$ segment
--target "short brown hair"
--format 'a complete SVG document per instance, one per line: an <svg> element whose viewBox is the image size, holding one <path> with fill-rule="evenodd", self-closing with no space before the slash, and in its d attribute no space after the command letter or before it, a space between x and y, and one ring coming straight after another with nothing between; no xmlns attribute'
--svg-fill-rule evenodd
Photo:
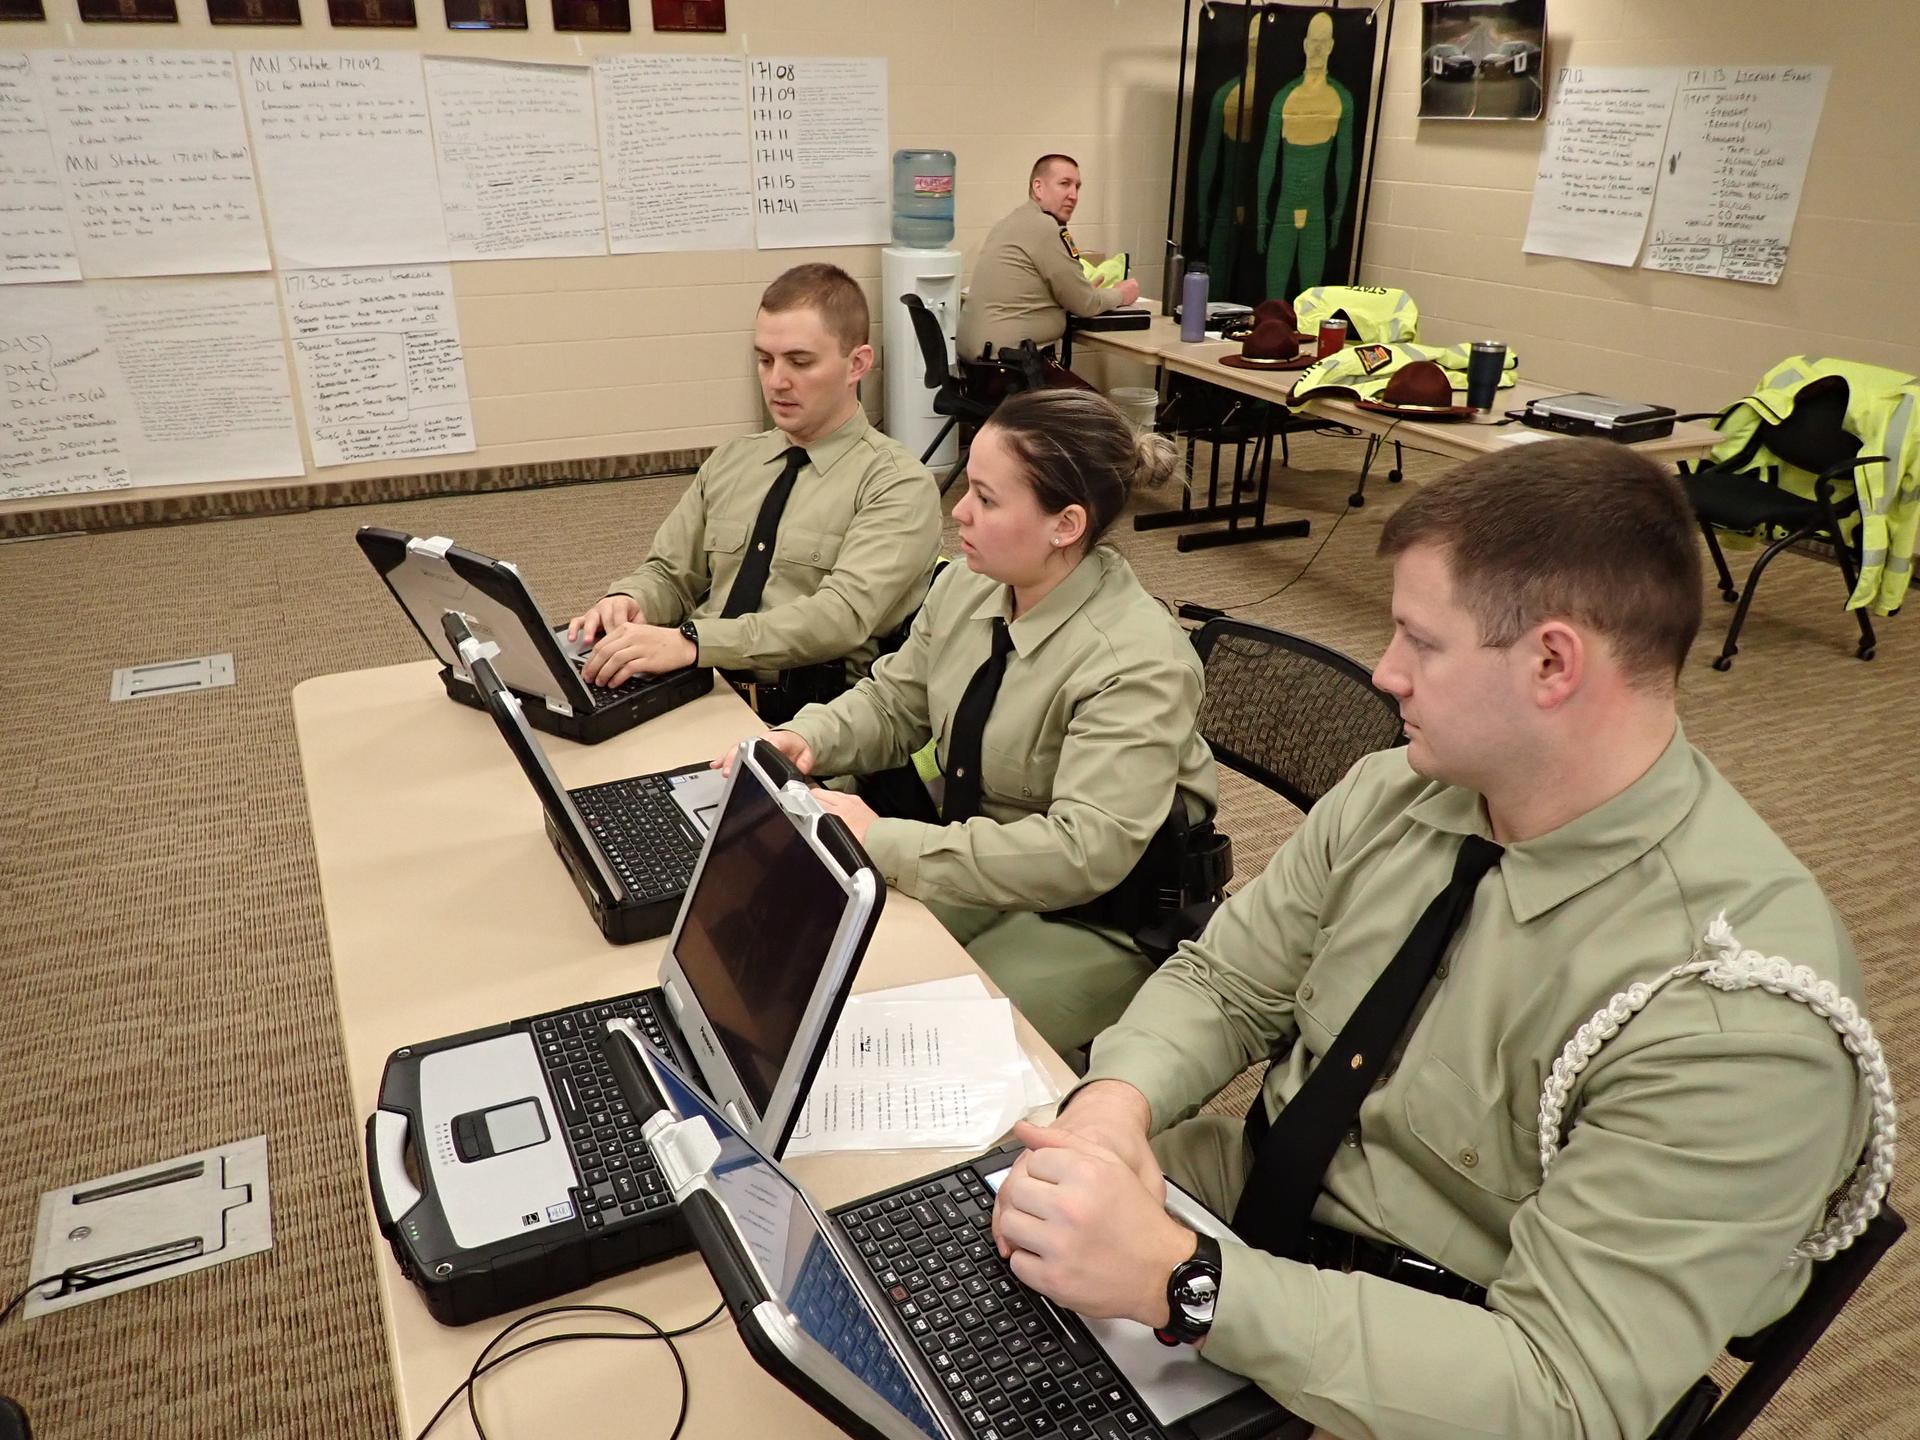
<svg viewBox="0 0 1920 1440"><path fill-rule="evenodd" d="M1055 162L1062 162L1078 169L1078 164L1074 157L1060 153L1049 153L1039 158L1032 167L1029 178L1029 188L1046 173L1048 167Z"/></svg>
<svg viewBox="0 0 1920 1440"><path fill-rule="evenodd" d="M1137 433L1114 404L1097 392L1062 387L1019 392L1005 399L984 424L1001 433L1045 514L1057 514L1078 503L1088 515L1081 550L1090 551L1114 523L1134 485L1157 486L1182 468L1173 442L1152 432Z"/></svg>
<svg viewBox="0 0 1920 1440"><path fill-rule="evenodd" d="M1411 496L1385 523L1377 553L1391 558L1424 543L1443 548L1457 597L1475 618L1483 645L1510 646L1530 627L1550 618L1576 619L1606 636L1625 671L1635 682L1664 684L1677 677L1702 618L1702 575L1696 521L1683 489L1671 472L1616 442L1599 439L1559 439L1526 445L1463 464Z"/></svg>
<svg viewBox="0 0 1920 1440"><path fill-rule="evenodd" d="M769 285L761 298L759 309L771 313L783 313L802 308L814 309L847 354L869 341L870 317L866 299L857 282L840 267L823 263L810 263L790 268Z"/></svg>

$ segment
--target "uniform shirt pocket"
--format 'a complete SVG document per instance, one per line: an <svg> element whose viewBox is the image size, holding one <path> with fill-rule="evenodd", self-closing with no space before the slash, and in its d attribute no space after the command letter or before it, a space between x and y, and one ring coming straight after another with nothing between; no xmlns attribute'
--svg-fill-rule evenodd
<svg viewBox="0 0 1920 1440"><path fill-rule="evenodd" d="M732 556L737 561L738 554L744 549L748 534L748 525L742 521L712 520L706 527L706 549L709 557ZM710 574L714 567L710 557Z"/></svg>
<svg viewBox="0 0 1920 1440"><path fill-rule="evenodd" d="M833 569L837 561L844 536L837 533L783 525L778 532L775 544L774 563L782 568L820 575Z"/></svg>
<svg viewBox="0 0 1920 1440"><path fill-rule="evenodd" d="M1513 1123L1501 1099L1483 1099L1444 1062L1430 1057L1406 1078L1405 1116L1409 1130L1456 1181L1505 1201L1518 1202L1536 1191L1540 1183L1536 1136Z"/></svg>

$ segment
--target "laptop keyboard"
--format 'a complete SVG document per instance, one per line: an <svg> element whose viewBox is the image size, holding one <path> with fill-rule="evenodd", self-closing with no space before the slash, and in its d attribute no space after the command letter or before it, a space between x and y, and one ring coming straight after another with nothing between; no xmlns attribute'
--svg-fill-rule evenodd
<svg viewBox="0 0 1920 1440"><path fill-rule="evenodd" d="M633 1114L601 1050L599 1032L610 1018L632 1018L651 1042L667 1054L674 1053L647 991L556 1013L526 1021L538 1049L562 1123L566 1128L580 1184L571 1191L576 1210L589 1232L625 1223L669 1207L672 1199Z"/></svg>
<svg viewBox="0 0 1920 1440"><path fill-rule="evenodd" d="M927 1434L938 1437L938 1432L901 1364L856 1293L840 1263L824 1242L816 1238L812 1242L786 1302L805 1330L847 1368L896 1409L909 1416Z"/></svg>
<svg viewBox="0 0 1920 1440"><path fill-rule="evenodd" d="M618 686L607 687L582 680L596 707L601 707L640 692L656 677L643 674L636 674Z"/></svg>
<svg viewBox="0 0 1920 1440"><path fill-rule="evenodd" d="M1009 1440L1030 1436L1076 1440L1140 1440L1161 1435L1148 1410L1077 1326L1017 1280L997 1253L990 1230L993 1195L972 1169L961 1170L838 1214L863 1261L977 1440Z"/></svg>
<svg viewBox="0 0 1920 1440"><path fill-rule="evenodd" d="M700 846L688 837L689 823L673 797L671 787L665 776L650 774L570 791L592 835L627 888L638 899L667 897L683 893L690 881Z"/></svg>

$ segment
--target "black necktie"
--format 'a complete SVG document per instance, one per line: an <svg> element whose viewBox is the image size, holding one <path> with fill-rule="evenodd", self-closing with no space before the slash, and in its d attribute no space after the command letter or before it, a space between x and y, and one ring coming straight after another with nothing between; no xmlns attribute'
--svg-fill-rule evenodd
<svg viewBox="0 0 1920 1440"><path fill-rule="evenodd" d="M1009 628L1004 618L994 618L991 653L971 678L955 712L948 751L944 794L943 817L947 823L957 823L980 814L982 737L1013 646Z"/></svg>
<svg viewBox="0 0 1920 1440"><path fill-rule="evenodd" d="M796 446L785 451L785 467L768 492L757 515L748 549L730 587L720 618L732 618L759 610L780 522L800 470L810 459L806 450Z"/></svg>
<svg viewBox="0 0 1920 1440"><path fill-rule="evenodd" d="M1232 1220L1235 1233L1246 1241L1281 1257L1298 1256L1329 1161L1398 1040L1403 1036L1451 940L1468 913L1480 881L1502 856L1503 846L1471 834L1463 839L1449 884L1428 905L1385 970L1366 993L1335 1040L1276 1119L1267 1121L1264 1096L1256 1096L1245 1129L1255 1159Z"/></svg>

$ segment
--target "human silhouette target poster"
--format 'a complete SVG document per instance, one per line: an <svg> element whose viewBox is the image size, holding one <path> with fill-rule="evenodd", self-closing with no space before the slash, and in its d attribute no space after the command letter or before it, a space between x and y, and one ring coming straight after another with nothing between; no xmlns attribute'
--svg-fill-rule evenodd
<svg viewBox="0 0 1920 1440"><path fill-rule="evenodd" d="M1200 9L1186 161L1181 247L1189 263L1204 262L1211 272L1210 297L1252 304L1270 296L1289 298L1314 285L1349 283L1363 177L1372 81L1383 30L1369 9L1316 6L1209 4Z"/></svg>

